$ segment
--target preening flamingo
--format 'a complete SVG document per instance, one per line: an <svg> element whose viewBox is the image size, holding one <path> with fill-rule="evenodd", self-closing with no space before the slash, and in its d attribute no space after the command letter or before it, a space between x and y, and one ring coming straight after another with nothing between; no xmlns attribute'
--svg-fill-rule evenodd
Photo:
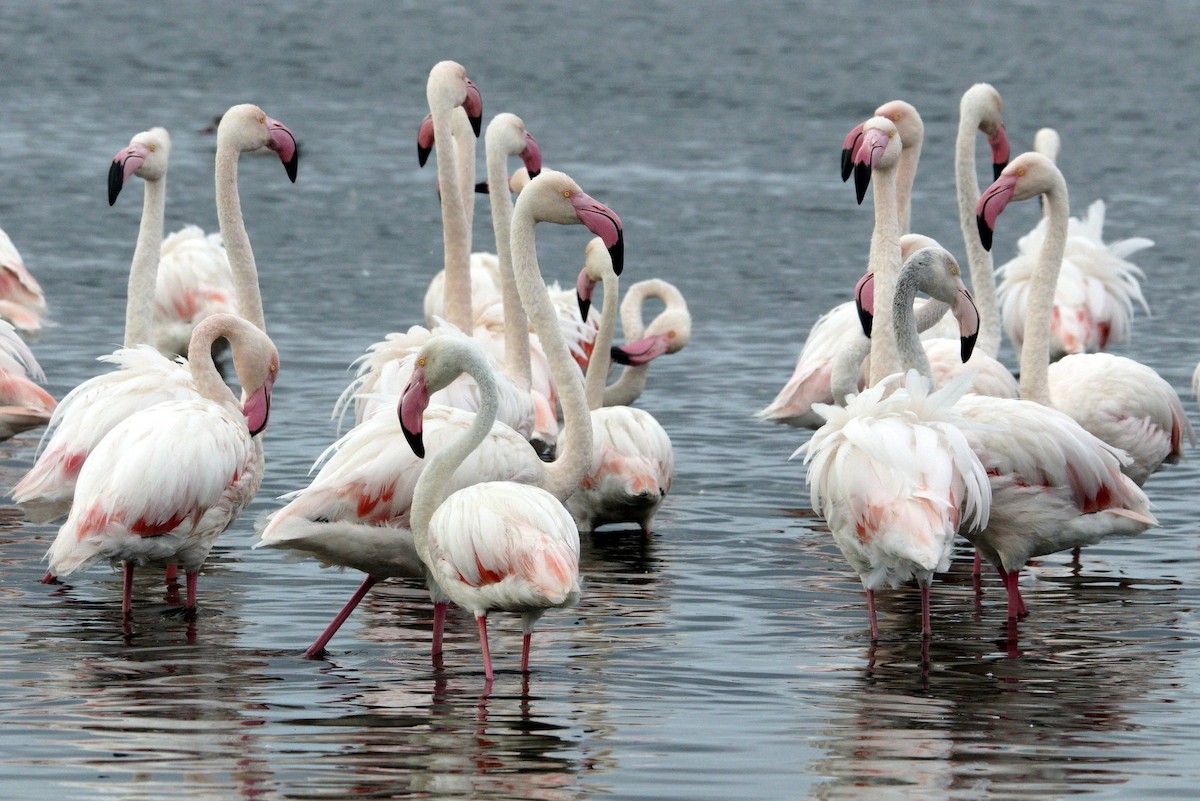
<svg viewBox="0 0 1200 801"><path fill-rule="evenodd" d="M130 614L134 566L180 566L186 574L186 609L195 610L197 575L216 537L230 526L254 495L262 477L261 451L252 438L267 427L271 392L279 367L278 355L268 336L250 323L234 315L222 314L207 318L193 333L187 370L192 374L197 396L185 400L165 401L143 409L123 419L96 445L79 474L74 505L49 550L50 572L61 577L101 560L125 565L123 614ZM209 352L213 342L222 335L230 341L235 369L248 399L241 405L221 379Z"/></svg>
<svg viewBox="0 0 1200 801"><path fill-rule="evenodd" d="M520 613L524 634L520 670L527 673L533 625L547 609L573 606L579 598L579 532L559 499L541 488L512 482L493 481L472 485L445 496L453 472L488 433L495 419L496 395L485 356L475 343L464 338L434 337L423 347L398 409L402 427L415 454L424 457L423 416L431 394L465 370L471 372L485 399L471 428L430 458L415 486L410 524L416 550L426 568L432 591L446 596L476 617L486 680L494 679L487 634L487 614L496 610Z"/></svg>
<svg viewBox="0 0 1200 801"><path fill-rule="evenodd" d="M603 524L635 522L645 535L651 533L655 516L672 484L674 473L674 452L669 436L653 416L644 410L622 405L604 406L609 361L609 351L617 316L619 281L602 241L597 237L587 244L585 265L577 281L581 316L585 317L596 283L603 282L604 305L594 351L586 372L585 389L592 420L592 451L591 464L579 487L567 500L567 507L581 532L590 532ZM572 447L569 439L564 439L564 447Z"/></svg>
<svg viewBox="0 0 1200 801"><path fill-rule="evenodd" d="M689 344L691 332L691 318L686 301L680 291L673 285L661 279L647 279L634 283L619 306L625 345L611 347L611 359L624 366L616 380L604 388L603 400L604 406L628 406L635 402L644 390L648 379L650 362L661 355L677 353ZM665 307L646 325L643 320L643 308L647 300L652 298L662 301Z"/></svg>
<svg viewBox="0 0 1200 801"><path fill-rule="evenodd" d="M1097 199L1089 206L1086 217L1069 219L1061 269L1056 287L1051 322L1051 361L1072 353L1095 353L1128 340L1131 334L1134 305L1139 305L1150 314L1139 283L1145 273L1127 257L1154 244L1151 240L1139 237L1108 243L1104 242L1105 203ZM1019 239L1017 255L997 270L1002 280L999 290L1004 327L1019 355L1030 286L1047 232L1049 207L1044 205L1042 218L1033 230ZM1042 128L1035 138L1035 150L1055 162L1061 146L1061 139L1053 128Z"/></svg>
<svg viewBox="0 0 1200 801"><path fill-rule="evenodd" d="M1125 357L1099 353L1067 355L1048 368L1045 401L1074 418L1087 430L1131 457L1122 469L1140 485L1165 462L1180 457L1184 439L1194 443L1196 438L1176 391L1150 367ZM996 219L1010 201L1043 196L1047 219L1046 235L1039 253L1034 284L1030 288L1027 318L1051 318L1055 284L1043 276L1056 276L1062 264L1069 229L1067 187L1061 172L1046 156L1030 152L1017 157L984 194L978 205L978 228L984 247L990 247ZM1036 325L1034 333L1047 336L1047 355L1049 350L1049 332ZM1025 348L1029 348L1031 323L1027 322ZM1025 355L1022 351L1022 382L1024 378ZM1041 341L1034 342L1040 353Z"/></svg>
<svg viewBox="0 0 1200 801"><path fill-rule="evenodd" d="M148 340L154 281L147 265L155 263L158 245L140 232L131 270L130 293L127 303L127 341L138 346L123 348L99 359L118 368L85 381L63 398L53 416L39 458L12 491L12 497L35 523L53 521L69 512L78 474L92 449L118 422L138 410L163 401L193 397L196 391L189 370L145 344ZM216 150L216 208L222 236L234 271L238 306L244 318L265 331L265 322L254 257L242 217L237 187L237 156L265 146L276 152L293 181L298 164L294 137L285 125L266 116L258 106L246 104L232 107L221 119ZM117 154L122 180L135 173L143 176L149 196L161 191L154 179L165 171L162 147L149 148L155 139L153 131L136 136L132 145Z"/></svg>

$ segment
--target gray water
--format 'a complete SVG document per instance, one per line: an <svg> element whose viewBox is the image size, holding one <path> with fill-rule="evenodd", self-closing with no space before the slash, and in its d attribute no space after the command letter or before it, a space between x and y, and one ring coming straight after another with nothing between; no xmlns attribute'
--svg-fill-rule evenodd
<svg viewBox="0 0 1200 801"><path fill-rule="evenodd" d="M268 325L283 357L259 498L218 544L200 579L201 615L192 627L173 614L156 577L139 580L130 630L121 630L119 575L97 567L57 587L37 584L53 528L0 519L0 797L73 799L250 798L1058 798L1195 797L1198 744L1196 455L1152 477L1146 488L1162 526L1141 537L1042 560L1022 577L1031 616L1009 632L1000 582L988 575L976 594L965 548L934 590L934 639L922 648L916 592L900 590L881 598L882 641L870 644L860 584L809 507L802 464L786 459L808 434L751 420L788 377L804 334L820 312L846 297L866 258L872 215L836 177L841 137L881 102L902 96L923 112L927 139L914 202L914 226L963 254L953 203L951 146L961 92L983 79L1000 89L1014 153L1027 149L1038 126L1058 127L1075 212L1098 196L1108 200L1108 237L1150 236L1157 246L1138 256L1153 317L1138 317L1127 354L1151 364L1178 389L1198 424L1188 379L1200 353L1194 322L1198 208L1194 108L1200 89L1195 6L1188 2L1057 4L1022 2L964 11L947 4L701 2L444 4L410 2L169 4L48 2L3 8L0 19L0 221L44 285L58 323L35 346L56 397L102 368L93 360L120 341L125 279L141 206L136 195L105 205L107 164L134 132L162 124L173 132L167 228L193 222L213 230L211 117L234 103L256 102L302 140L299 180L291 186L276 159L242 158L240 191L263 282ZM419 319L423 288L442 258L433 172L417 170L413 144L429 66L445 57L463 62L483 93L485 114L520 113L552 166L566 171L625 221L628 280L663 276L684 290L696 323L690 348L656 363L641 406L657 416L675 442L679 476L651 539L624 532L584 538L585 593L578 608L546 614L535 637L532 675L521 680L517 621L497 614L492 625L496 683L485 693L472 620L452 613L444 671L428 665L429 605L421 588L392 581L373 592L318 662L299 656L361 579L251 548L253 519L279 505L276 496L305 484L308 467L335 435L328 413L366 345ZM560 282L574 279L586 238L577 227L538 231L543 268ZM0 443L0 486L10 488L34 459L36 434ZM1036 203L1005 211L996 237L999 262L1037 218ZM485 203L477 209L476 248L493 249Z"/></svg>

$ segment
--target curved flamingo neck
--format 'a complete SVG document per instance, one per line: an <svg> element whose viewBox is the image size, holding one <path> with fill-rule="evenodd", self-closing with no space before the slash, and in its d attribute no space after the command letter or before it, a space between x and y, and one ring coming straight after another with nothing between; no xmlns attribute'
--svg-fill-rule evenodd
<svg viewBox="0 0 1200 801"><path fill-rule="evenodd" d="M1047 405L1052 405L1048 381L1051 323L1055 291L1067 239L1069 212L1069 200L1065 182L1058 173L1053 177L1052 186L1043 193L1043 205L1045 210L1047 229L1029 291L1023 343L1020 358L1020 397Z"/></svg>
<svg viewBox="0 0 1200 801"><path fill-rule="evenodd" d="M967 102L961 110L955 150L956 193L958 205L960 226L963 235L971 280L972 292L980 318L980 326L976 349L994 358L999 350L1001 333L1000 314L991 252L984 249L979 239L975 211L980 195L977 176L976 155L976 137L982 118L979 108Z"/></svg>
<svg viewBox="0 0 1200 801"><path fill-rule="evenodd" d="M590 465L592 453L592 431L590 414L577 367L570 355L559 326L557 314L548 293L537 261L535 232L536 220L528 204L518 203L514 211L511 232L511 246L514 272L521 299L543 347L563 410L565 434L568 438L567 448L560 448L557 459L545 467L541 487L563 501L576 490Z"/></svg>
<svg viewBox="0 0 1200 801"><path fill-rule="evenodd" d="M265 332L265 319L255 260L241 210L237 181L238 161L240 152L236 147L218 142L216 158L215 182L217 216L222 239L233 273L238 314Z"/></svg>
<svg viewBox="0 0 1200 801"><path fill-rule="evenodd" d="M603 307L592 353L585 375L585 394L589 409L594 411L605 406L606 383L611 363L611 355L610 350L616 325L619 290L619 277L609 269L603 276Z"/></svg>
<svg viewBox="0 0 1200 801"><path fill-rule="evenodd" d="M446 319L468 336L472 334L473 324L471 296L469 251L470 247L462 197L461 174L458 162L452 121L455 109L442 108L440 104L430 109L433 116L435 142L442 143L437 152L437 170L443 228L444 267L445 272L443 309Z"/></svg>
<svg viewBox="0 0 1200 801"><path fill-rule="evenodd" d="M904 139L900 160L896 172L898 217L900 234L905 234L911 232L911 200L917 169L921 154L923 140L923 136L911 144Z"/></svg>
<svg viewBox="0 0 1200 801"><path fill-rule="evenodd" d="M872 330L879 332L872 337L870 383L871 387L883 378L900 370L894 334L892 300L900 267L899 218L896 205L896 168L878 167L872 177L875 214L875 223L870 246L869 261L870 270L874 273L875 317Z"/></svg>
<svg viewBox="0 0 1200 801"><path fill-rule="evenodd" d="M662 301L668 309L681 308L684 304L683 296L676 287L660 279L647 279L636 283L630 288L620 306L620 314L623 336L627 342L642 338L645 332L643 309L646 299L654 297ZM616 381L606 387L604 395L604 406L630 405L642 394L648 381L649 363L637 365L625 365Z"/></svg>
<svg viewBox="0 0 1200 801"><path fill-rule="evenodd" d="M505 372L520 387L526 389L531 385L531 362L528 317L522 304L513 269L510 237L513 205L508 187L507 168L508 152L497 136L485 139L487 171L493 229L495 237L501 284L504 319Z"/></svg>
<svg viewBox="0 0 1200 801"><path fill-rule="evenodd" d="M139 230L128 281L124 341L125 348L153 342L152 337L156 282L164 231L166 176L160 179L143 182L145 187L143 209Z"/></svg>
<svg viewBox="0 0 1200 801"><path fill-rule="evenodd" d="M225 336L231 338L231 345L235 350L238 346L236 334L231 333L218 319L207 318L194 328L189 344L187 364L198 392L202 397L232 408L238 408L237 401L232 391L219 374L211 354L213 342L220 337Z"/></svg>
<svg viewBox="0 0 1200 801"><path fill-rule="evenodd" d="M494 376L484 361L475 352L468 352L468 356L462 361L462 370L473 378L479 387L481 404L470 427L452 440L448 445L429 456L415 486L409 521L416 549L421 560L427 565L431 563L429 544L429 524L434 513L445 497L447 486L454 472L487 435L495 421L498 405L498 396Z"/></svg>
<svg viewBox="0 0 1200 801"><path fill-rule="evenodd" d="M901 370L917 369L924 377L931 378L931 367L919 337L917 320L914 314L913 306L921 281L921 275L917 269L905 268L901 272L897 281L892 304L893 316L893 330Z"/></svg>

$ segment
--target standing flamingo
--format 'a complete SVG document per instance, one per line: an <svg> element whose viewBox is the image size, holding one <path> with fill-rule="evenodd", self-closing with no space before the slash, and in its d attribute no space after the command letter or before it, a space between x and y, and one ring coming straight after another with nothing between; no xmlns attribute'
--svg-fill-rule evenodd
<svg viewBox="0 0 1200 801"><path fill-rule="evenodd" d="M559 499L541 488L512 482L493 481L472 485L444 497L453 472L486 436L495 418L496 394L486 359L477 344L463 338L434 337L422 348L408 386L401 398L398 417L414 453L424 457L423 416L430 394L451 381L462 371L470 371L485 398L471 428L430 458L415 486L410 524L416 550L427 570L431 590L443 594L476 616L486 679L493 680L486 621L489 611L498 610L522 614L523 639L521 671L528 672L532 630L538 618L549 608L573 607L579 597L579 531Z"/></svg>
<svg viewBox="0 0 1200 801"><path fill-rule="evenodd" d="M674 473L674 452L669 436L653 416L644 410L624 405L604 406L609 363L608 349L615 329L619 281L602 241L596 237L587 244L585 265L577 281L581 316L585 318L596 283L603 282L604 305L594 351L586 372L585 389L591 414L593 435L591 464L579 487L567 500L567 507L581 532L590 532L604 524L635 522L644 534L651 533L655 516L672 484ZM564 447L570 447L570 440L564 440Z"/></svg>
<svg viewBox="0 0 1200 801"><path fill-rule="evenodd" d="M367 574L358 590L305 653L310 659L319 655L356 606L380 579L424 575L413 548L410 524L413 488L423 465L400 440L402 433L395 413L373 415L346 434L317 461L323 465L309 487L291 494L289 504L271 515L255 547L274 547L311 553L324 564L351 567ZM591 422L579 376L557 324L557 317L537 264L534 230L537 221L581 224L601 237L619 262L623 243L619 219L611 210L590 198L567 176L549 170L530 184L530 198L519 202L514 212L512 246L514 271L523 304L546 349L555 383L561 388L565 436L580 446L561 446L556 462L544 464L518 433L499 423L454 474L453 489L488 480L507 480L535 484L563 502L576 490L591 461ZM433 405L424 416L424 432L431 454L471 425L475 417L463 410ZM447 601L435 594L433 654L439 655Z"/></svg>
<svg viewBox="0 0 1200 801"><path fill-rule="evenodd" d="M1139 283L1146 276L1139 267L1126 259L1129 255L1153 245L1151 240L1139 237L1106 243L1103 238L1105 207L1103 200L1095 200L1084 218L1069 218L1061 270L1056 288L1051 321L1051 361L1072 353L1092 353L1106 350L1112 344L1129 341L1135 303L1150 313ZM1044 204L1042 218L1034 229L1017 241L1018 254L996 271L1003 277L999 290L1005 329L1019 354L1031 282L1048 229L1050 207ZM1061 147L1061 139L1053 128L1043 128L1037 132L1034 149L1054 162Z"/></svg>
<svg viewBox="0 0 1200 801"><path fill-rule="evenodd" d="M158 246L140 233L131 271L127 316L127 341L138 346L123 348L99 359L118 368L85 381L64 397L51 420L48 438L37 461L12 491L12 497L35 523L53 521L69 512L79 471L94 446L121 420L138 410L162 401L193 397L196 390L189 370L141 343L147 342L154 279L148 270ZM217 214L223 240L234 270L238 309L245 318L262 330L266 330L255 262L241 212L237 186L237 161L240 154L265 146L276 152L293 182L299 165L294 136L285 125L266 116L258 106L246 104L233 107L223 115L218 133L215 174ZM162 148L149 149L155 138L151 130L116 155L123 181L133 174L149 176L143 226L150 204L157 205L155 177L165 172ZM129 321L136 321L131 335Z"/></svg>
<svg viewBox="0 0 1200 801"><path fill-rule="evenodd" d="M1049 367L1045 401L1071 416L1090 432L1111 445L1127 452L1131 458L1122 469L1140 485L1166 461L1180 457L1184 438L1195 443L1195 435L1176 391L1151 368L1128 358L1105 353L1070 354ZM996 219L1010 201L1042 196L1047 209L1047 227L1037 266L1037 283L1030 288L1028 318L1050 318L1055 284L1042 276L1057 274L1062 264L1069 229L1067 187L1061 172L1046 156L1030 152L1016 158L984 194L978 205L978 229L984 247L990 248ZM1022 352L1022 381L1024 377L1024 356ZM1025 339L1028 348L1030 336L1027 331Z"/></svg>
<svg viewBox="0 0 1200 801"><path fill-rule="evenodd" d="M16 330L25 335L36 336L41 333L47 308L43 292L35 277L28 270L10 237L0 228L0 318L9 322Z"/></svg>
<svg viewBox="0 0 1200 801"><path fill-rule="evenodd" d="M876 379L868 389L849 399L844 409L825 404L818 407L828 420L796 454L804 453L814 509L819 509L843 555L859 575L866 590L872 639L879 639L873 593L878 587L916 578L922 590L922 636L930 636L929 588L934 572L947 569L954 535L961 528L981 527L987 522L990 499L986 474L967 444L952 406L966 389L963 380L933 393L928 380L911 371L906 377L890 373ZM896 169L902 144L892 121L876 116L863 125L861 145L854 158L857 185L863 189L870 172L875 173L875 227L871 242L869 268L876 278L875 298L890 306L900 266L891 264L900 253L896 206ZM885 316L877 304L876 316L885 319L888 327L872 326L883 333L872 337L872 372L898 364L892 322L895 310ZM954 286L944 301L955 302L958 286Z"/></svg>
<svg viewBox="0 0 1200 801"><path fill-rule="evenodd" d="M125 417L96 445L79 474L75 503L48 552L51 573L63 577L94 562L105 560L124 565L123 615L130 614L134 566L179 565L186 574L186 610L195 612L197 574L217 536L229 526L254 496L262 476L261 452L253 438L265 429L269 416L271 391L280 363L271 340L253 324L233 315L222 314L207 318L193 333L187 369L193 374L196 397L158 403ZM218 336L231 342L235 369L248 397L240 405L217 371L209 350Z"/></svg>

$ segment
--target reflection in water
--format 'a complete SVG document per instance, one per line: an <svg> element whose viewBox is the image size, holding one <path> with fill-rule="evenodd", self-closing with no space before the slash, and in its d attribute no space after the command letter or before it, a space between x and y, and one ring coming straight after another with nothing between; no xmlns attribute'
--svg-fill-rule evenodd
<svg viewBox="0 0 1200 801"><path fill-rule="evenodd" d="M972 609L969 561L960 558L965 567L954 574L946 592L959 609L942 614L931 645L911 636L910 620L885 631L878 644L845 643L846 650L865 648L864 665L858 680L845 686L835 709L845 714L829 724L831 733L812 768L826 778L815 790L820 798L886 798L1055 797L1127 781L1131 757L1120 749L1124 741L1138 737L1129 709L1168 687L1175 679L1174 648L1161 647L1177 640L1175 610L1160 596L1174 589L1160 582L1072 576L1072 565L1055 566L1066 578L1053 578L1046 566L1036 596L1039 609L1014 632L1004 617L1002 591L993 586L991 603L1001 611L980 615Z"/></svg>

